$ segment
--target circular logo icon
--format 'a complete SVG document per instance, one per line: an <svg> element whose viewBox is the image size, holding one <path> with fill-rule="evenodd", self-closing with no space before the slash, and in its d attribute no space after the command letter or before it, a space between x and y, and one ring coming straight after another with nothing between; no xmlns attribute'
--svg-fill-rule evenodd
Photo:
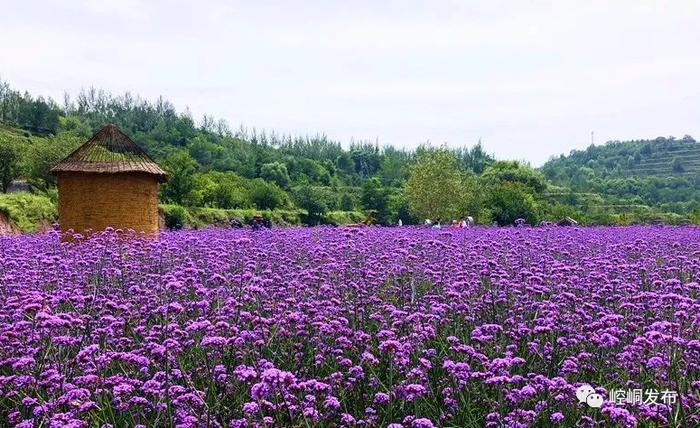
<svg viewBox="0 0 700 428"><path fill-rule="evenodd" d="M591 394L595 393L594 389L591 385L587 384L583 384L576 389L576 396L580 403L586 402L587 397Z"/></svg>
<svg viewBox="0 0 700 428"><path fill-rule="evenodd" d="M595 408L599 408L601 407L603 403L603 396L597 393L592 393L587 396L586 401L586 402L590 407Z"/></svg>
<svg viewBox="0 0 700 428"><path fill-rule="evenodd" d="M602 405L604 400L602 395L597 393L591 385L587 384L583 384L576 389L576 396L580 403L585 403L593 408L600 408Z"/></svg>

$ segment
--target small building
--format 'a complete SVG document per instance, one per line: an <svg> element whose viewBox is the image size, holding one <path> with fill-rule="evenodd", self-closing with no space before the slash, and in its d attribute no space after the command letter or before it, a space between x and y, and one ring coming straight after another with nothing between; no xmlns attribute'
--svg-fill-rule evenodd
<svg viewBox="0 0 700 428"><path fill-rule="evenodd" d="M50 172L57 177L59 224L62 231L72 230L78 234L87 230L98 231L110 227L126 230L130 229L151 234L157 233L159 223L157 197L158 184L167 181L167 174L138 146L114 124L108 124L96 133L93 137L70 154L53 168Z"/></svg>
<svg viewBox="0 0 700 428"><path fill-rule="evenodd" d="M579 223L575 220L568 216L563 218L559 221L557 223L558 226L577 226Z"/></svg>

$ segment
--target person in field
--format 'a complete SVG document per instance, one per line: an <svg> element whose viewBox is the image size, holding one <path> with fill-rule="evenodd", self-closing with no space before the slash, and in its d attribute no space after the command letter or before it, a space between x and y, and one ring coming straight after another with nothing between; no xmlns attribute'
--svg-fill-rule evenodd
<svg viewBox="0 0 700 428"><path fill-rule="evenodd" d="M251 221L251 226L254 231L260 230L264 227L264 223L263 218L261 215L254 215Z"/></svg>
<svg viewBox="0 0 700 428"><path fill-rule="evenodd" d="M470 216L465 216L463 217L462 217L459 223L459 227L462 228L466 228L473 225L474 223L474 221L472 217Z"/></svg>

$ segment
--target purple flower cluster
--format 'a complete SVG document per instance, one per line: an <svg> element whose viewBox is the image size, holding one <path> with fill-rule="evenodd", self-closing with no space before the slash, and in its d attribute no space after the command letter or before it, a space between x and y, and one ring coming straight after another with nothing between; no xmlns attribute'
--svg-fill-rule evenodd
<svg viewBox="0 0 700 428"><path fill-rule="evenodd" d="M273 426L458 427L599 426L700 426L700 229L690 227L538 228L517 227L500 229L336 228L302 228L259 231L214 229L165 233L157 240L124 239L124 234L112 231L78 242L62 243L56 234L0 238L0 426L31 427L268 427ZM617 404L607 400L610 389L676 390L676 403ZM598 410L576 400L576 387L590 383L606 400Z"/></svg>

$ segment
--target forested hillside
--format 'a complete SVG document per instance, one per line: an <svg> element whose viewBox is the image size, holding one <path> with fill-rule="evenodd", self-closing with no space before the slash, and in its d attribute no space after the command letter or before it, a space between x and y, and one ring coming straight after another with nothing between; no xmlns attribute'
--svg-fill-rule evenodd
<svg viewBox="0 0 700 428"><path fill-rule="evenodd" d="M352 142L345 147L323 135L293 136L232 127L225 121L206 116L197 122L188 111L178 112L171 103L161 98L153 102L128 94L117 96L96 89L85 90L73 99L66 96L62 103L20 92L0 80L0 184L4 191L14 179L27 180L34 195L55 202L56 192L49 168L107 123L115 123L169 172L170 181L161 188L160 200L168 225L198 224L250 216L258 212L280 223L353 223L370 214L380 223L415 223L428 216L448 221L468 214L482 224L510 224L519 217L531 224L570 216L583 223L598 224L663 221L677 224L698 209L683 195L693 186L695 169L700 163L696 143L691 139L609 144L548 162L541 172L519 162L497 161L478 144L458 149L424 146L412 151L368 142ZM7 198L0 200L0 212L23 212L17 203ZM670 177L663 176L663 161L671 157ZM43 199L37 212L48 213Z"/></svg>
<svg viewBox="0 0 700 428"><path fill-rule="evenodd" d="M602 194L609 204L620 206L645 204L659 207L661 210L686 215L692 215L700 210L700 144L687 135L681 139L659 137L653 140L615 141L599 146L592 146L582 151L573 151L567 156L563 155L546 163L542 169L546 177L557 184L569 187L578 192L592 192Z"/></svg>

